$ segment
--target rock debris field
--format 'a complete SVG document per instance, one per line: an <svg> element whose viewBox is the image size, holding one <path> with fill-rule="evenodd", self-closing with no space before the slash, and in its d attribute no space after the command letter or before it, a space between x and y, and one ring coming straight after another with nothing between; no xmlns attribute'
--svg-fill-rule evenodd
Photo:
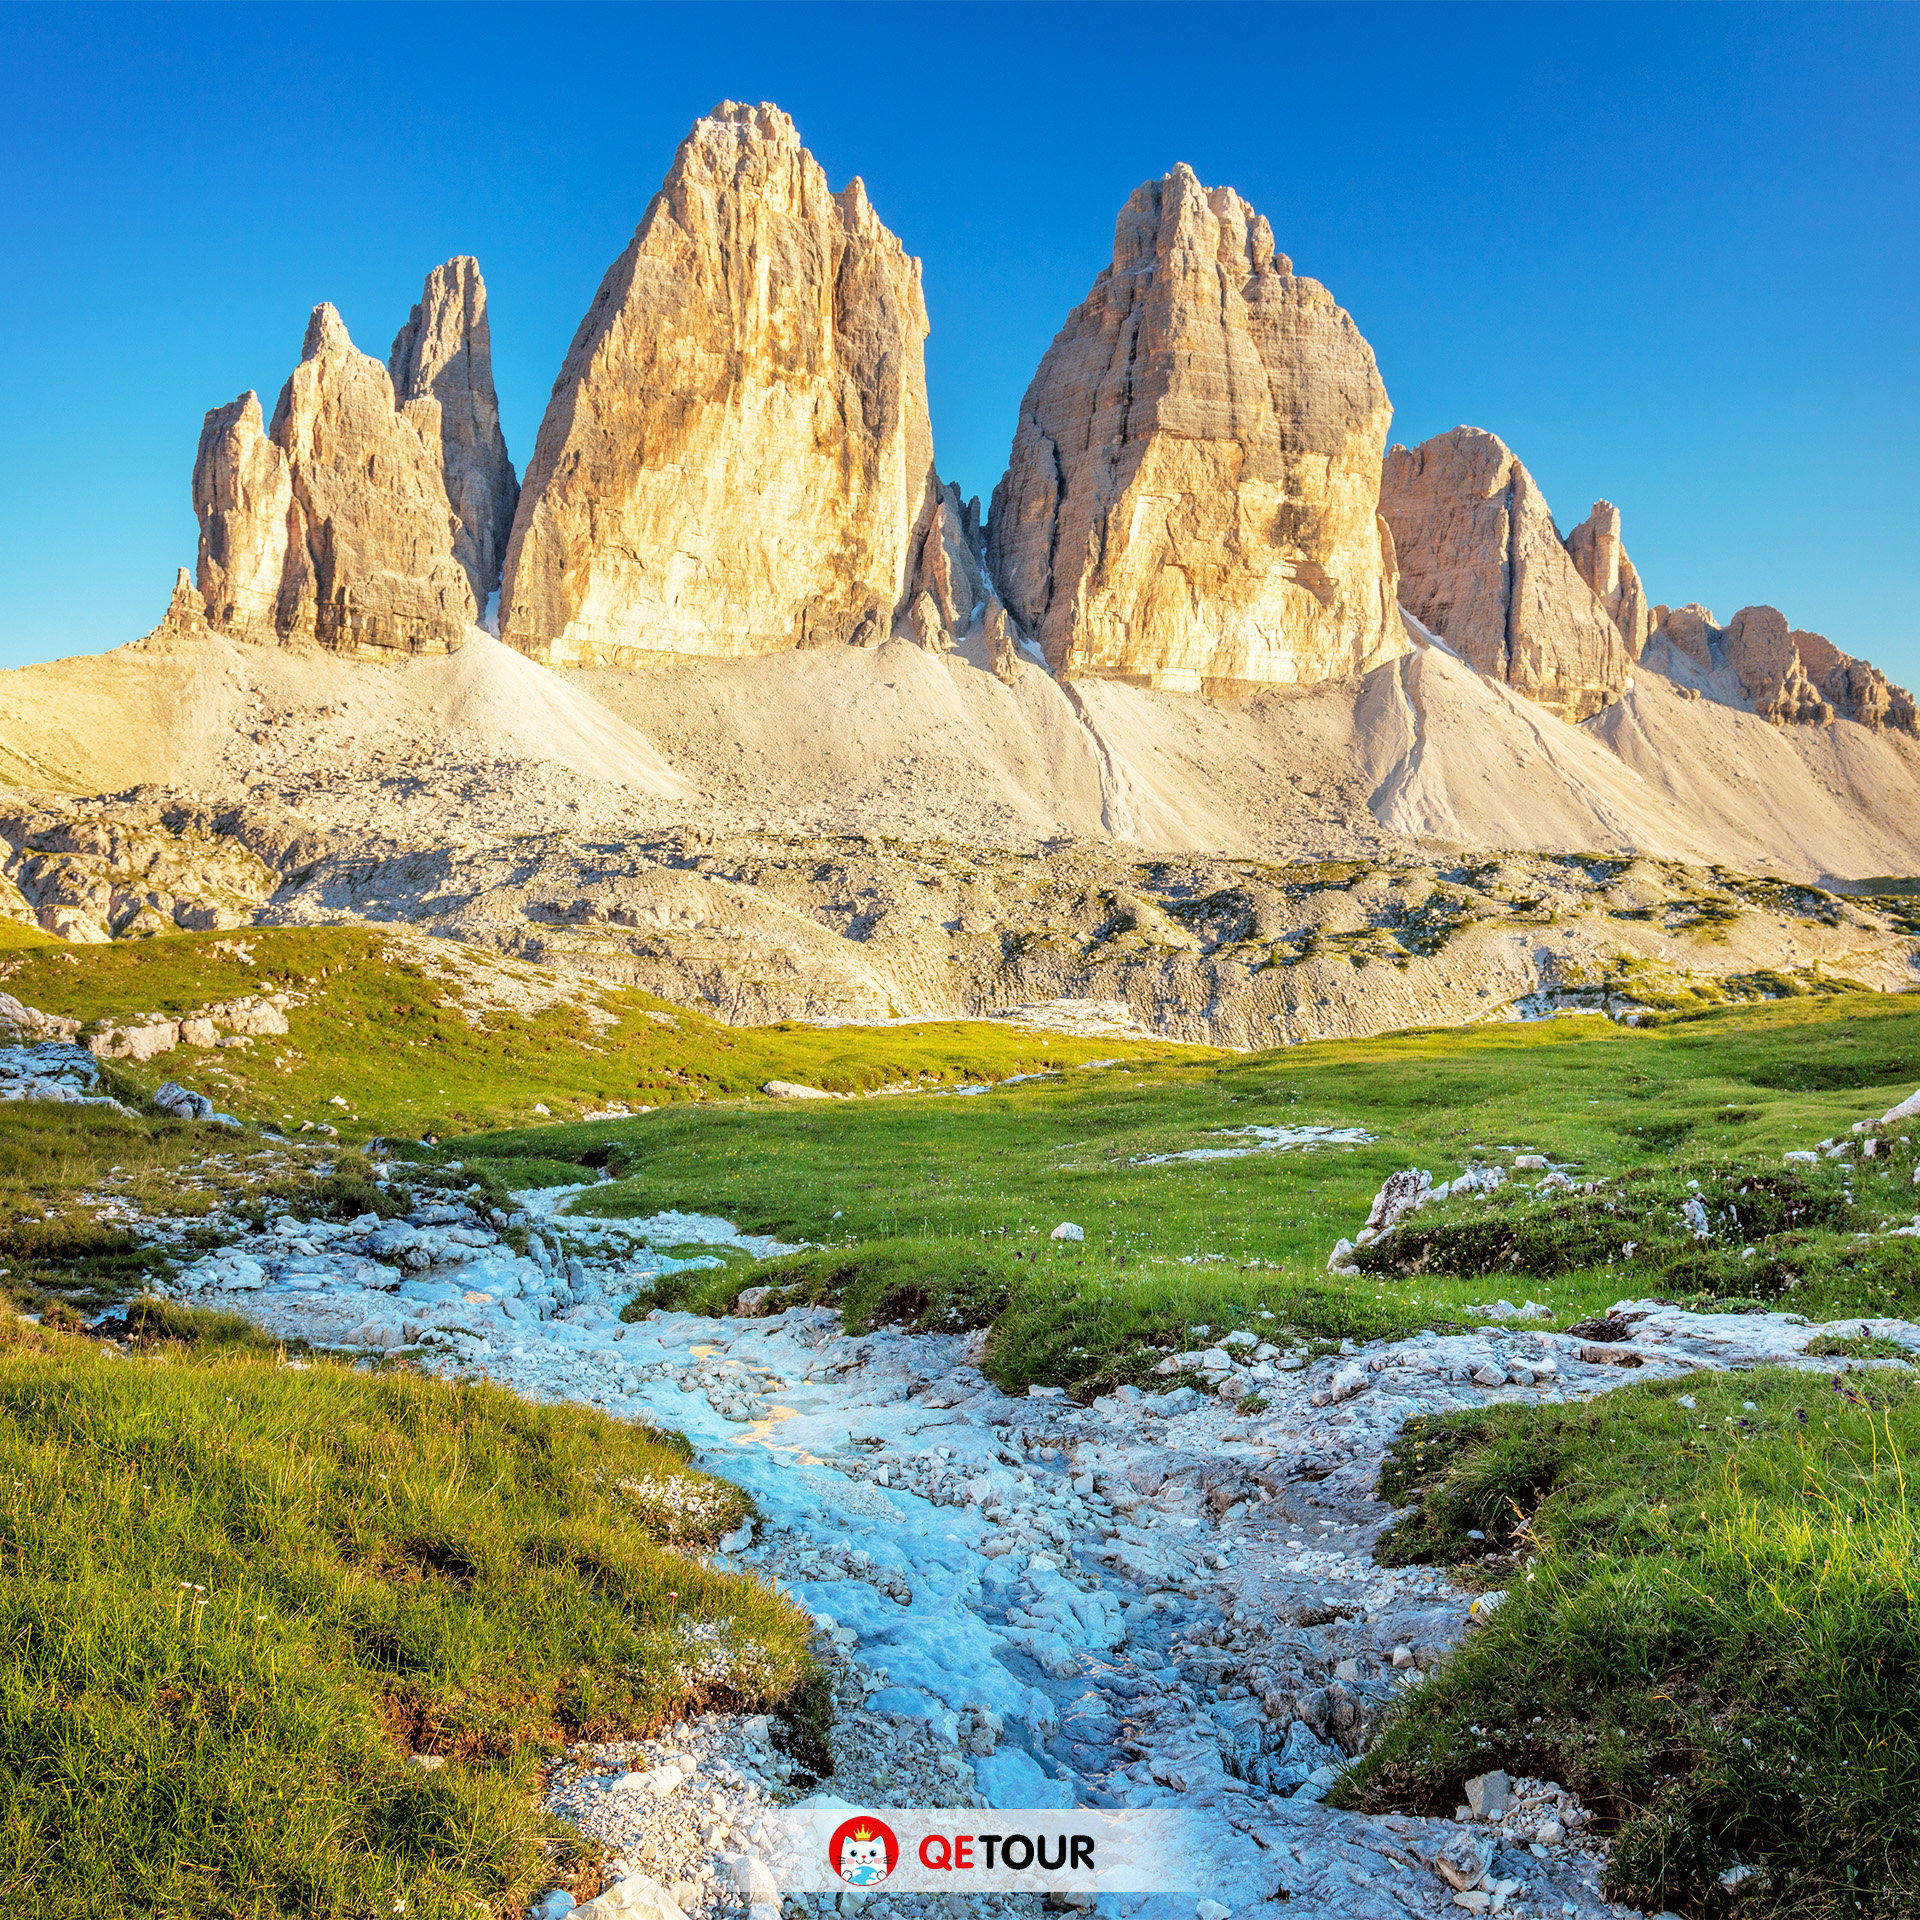
<svg viewBox="0 0 1920 1920"><path fill-rule="evenodd" d="M560 1215L572 1186L515 1195L517 1214L444 1200L398 1220L300 1224L287 1215L185 1270L177 1291L239 1308L265 1329L333 1349L406 1350L447 1376L482 1372L537 1400L585 1402L686 1434L697 1466L746 1488L762 1516L723 1542L725 1561L773 1580L812 1612L836 1696L835 1771L822 1782L774 1745L767 1719L717 1716L668 1728L654 1741L576 1748L550 1783L550 1806L613 1850L606 1887L581 1913L770 1919L780 1907L753 1838L767 1811L822 1792L851 1806L1184 1807L1205 1830L1192 1893L1101 1897L1127 1920L1216 1920L1286 1898L1292 1913L1377 1917L1473 1910L1562 1917L1617 1913L1598 1892L1605 1849L1578 1803L1554 1783L1485 1778L1452 1820L1342 1813L1320 1800L1393 1703L1472 1629L1473 1597L1430 1569L1376 1566L1372 1547L1392 1513L1373 1497L1384 1448L1408 1417L1507 1400L1564 1401L1642 1377L1800 1359L1815 1330L1792 1314L1701 1315L1640 1301L1615 1307L1630 1337L1602 1346L1534 1327L1497 1302L1483 1331L1369 1344L1315 1357L1241 1332L1189 1355L1219 1391L1122 1389L1082 1407L1052 1389L1009 1398L978 1371L981 1335L847 1334L830 1308L718 1320L658 1310L626 1323L618 1310L641 1286L726 1250L762 1258L790 1249L695 1213L616 1222ZM977 1895L978 1912L1037 1906L1039 1896ZM804 1920L828 1897L787 1894L783 1910ZM1920 1327L1881 1321L1871 1328L1920 1348ZM875 1893L876 1914L931 1897ZM535 1907L543 1920L572 1910L559 1890ZM530 1253L516 1256L502 1235L527 1227Z"/></svg>

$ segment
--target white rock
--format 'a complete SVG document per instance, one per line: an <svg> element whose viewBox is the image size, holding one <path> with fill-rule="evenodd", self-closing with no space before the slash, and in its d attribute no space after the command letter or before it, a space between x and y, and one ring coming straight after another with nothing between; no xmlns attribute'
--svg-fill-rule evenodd
<svg viewBox="0 0 1920 1920"><path fill-rule="evenodd" d="M1349 1366L1338 1370L1330 1384L1330 1398L1335 1404L1354 1397L1366 1389L1370 1383L1367 1372L1361 1367Z"/></svg>
<svg viewBox="0 0 1920 1920"><path fill-rule="evenodd" d="M1467 1781L1465 1789L1468 1804L1477 1819L1497 1820L1511 1810L1514 1804L1510 1780L1504 1770L1495 1770Z"/></svg>
<svg viewBox="0 0 1920 1920"><path fill-rule="evenodd" d="M1054 1241L1083 1242L1085 1237L1083 1228L1071 1222L1061 1222L1051 1232L1050 1239Z"/></svg>
<svg viewBox="0 0 1920 1920"><path fill-rule="evenodd" d="M682 1909L659 1883L645 1873L632 1873L615 1882L594 1899L574 1909L574 1920L687 1920Z"/></svg>

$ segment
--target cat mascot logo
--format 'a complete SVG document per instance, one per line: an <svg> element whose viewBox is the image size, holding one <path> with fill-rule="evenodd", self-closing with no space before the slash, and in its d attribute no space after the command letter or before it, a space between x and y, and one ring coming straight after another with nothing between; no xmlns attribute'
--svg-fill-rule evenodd
<svg viewBox="0 0 1920 1920"><path fill-rule="evenodd" d="M885 1881L897 1864L899 1850L896 1836L886 1824L870 1815L857 1815L842 1823L831 1835L828 1847L830 1864L843 1882L853 1888L871 1888Z"/></svg>

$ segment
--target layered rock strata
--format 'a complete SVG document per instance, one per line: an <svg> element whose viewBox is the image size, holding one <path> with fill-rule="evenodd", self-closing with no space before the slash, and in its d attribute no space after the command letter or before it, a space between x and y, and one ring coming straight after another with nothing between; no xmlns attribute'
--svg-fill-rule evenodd
<svg viewBox="0 0 1920 1920"><path fill-rule="evenodd" d="M1564 543L1576 569L1613 620L1631 659L1639 659L1652 632L1651 611L1640 578L1622 543L1620 510L1607 501L1594 502L1588 520L1571 530Z"/></svg>
<svg viewBox="0 0 1920 1920"><path fill-rule="evenodd" d="M1023 400L1007 473L995 491L988 526L988 568L1010 611L1058 671L1181 690L1236 691L1276 684L1309 684L1350 675L1408 650L1396 609L1393 544L1377 512L1379 468L1391 411L1370 347L1322 285L1295 274L1264 219L1228 188L1206 189L1185 165L1137 189L1117 218L1113 260L1050 346Z"/></svg>
<svg viewBox="0 0 1920 1920"><path fill-rule="evenodd" d="M1839 717L1871 728L1920 733L1920 718L1913 695L1866 661L1843 653L1819 633L1790 628L1783 613L1767 605L1743 608L1722 630L1707 609L1691 605L1674 611L1661 608L1663 637L1707 673L1728 665L1738 678L1740 688L1760 716L1777 725L1825 725Z"/></svg>
<svg viewBox="0 0 1920 1920"><path fill-rule="evenodd" d="M200 528L196 597L177 587L171 617L258 639L313 642L348 651L450 652L464 643L485 601L513 488L491 383L483 287L475 264L463 258L436 270L394 349L393 364L408 386L400 396L388 369L355 348L336 309L324 303L310 317L301 360L280 395L270 426L252 392L206 415L195 463L193 497Z"/></svg>
<svg viewBox="0 0 1920 1920"><path fill-rule="evenodd" d="M874 213L858 178L836 196L784 112L727 102L693 127L627 249L608 271L571 345L540 430L510 539L501 608L501 636L536 659L623 665L678 656L747 656L804 646L884 639L907 610L907 583L930 500L932 459L922 354L927 322L918 264Z"/></svg>
<svg viewBox="0 0 1920 1920"><path fill-rule="evenodd" d="M1471 665L1572 722L1589 718L1619 696L1639 654L1556 531L1551 511L1526 468L1496 436L1464 425L1412 449L1396 445L1385 458L1380 508L1391 528L1400 564L1400 598L1408 610ZM1618 543L1618 516L1602 502L1582 531L1578 557L1604 582L1638 634L1645 624L1638 580Z"/></svg>
<svg viewBox="0 0 1920 1920"><path fill-rule="evenodd" d="M395 337L387 366L398 406L430 398L439 404L443 478L448 501L456 520L455 550L482 605L498 590L519 491L501 428L491 368L491 349L485 285L475 260L461 255L432 270L408 320Z"/></svg>

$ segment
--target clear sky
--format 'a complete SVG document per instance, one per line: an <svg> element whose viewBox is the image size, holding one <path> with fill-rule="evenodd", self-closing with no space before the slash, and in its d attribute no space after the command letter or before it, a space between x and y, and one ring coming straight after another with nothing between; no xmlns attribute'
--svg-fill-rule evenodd
<svg viewBox="0 0 1920 1920"><path fill-rule="evenodd" d="M1265 212L1298 270L1324 281L1374 345L1405 442L1466 422L1500 433L1531 468L1565 531L1598 496L1614 500L1652 598L1732 611L1762 601L1920 685L1920 302L1920 7L1111 5L1042 5L7 7L0 14L0 448L0 666L117 646L153 624L196 544L189 475L203 412L252 386L270 413L316 301L333 300L360 346L382 358L433 263L472 252L489 282L496 375L511 454L524 466L562 353L605 268L626 243L690 122L724 96L787 108L836 187L860 173L881 216L926 263L929 386L940 471L984 496L1001 473L1023 389L1055 329L1110 255L1113 217L1133 185L1183 160Z"/></svg>

